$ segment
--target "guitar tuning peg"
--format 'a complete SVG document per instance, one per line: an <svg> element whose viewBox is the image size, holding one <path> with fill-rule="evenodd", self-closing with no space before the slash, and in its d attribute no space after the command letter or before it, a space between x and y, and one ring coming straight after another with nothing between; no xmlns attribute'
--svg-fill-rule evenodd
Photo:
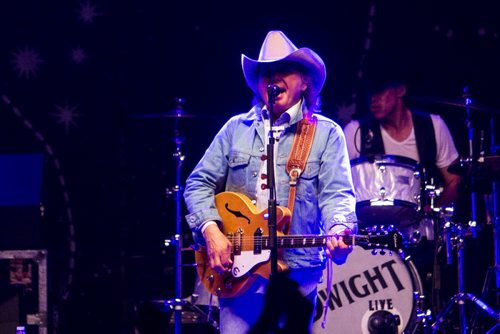
<svg viewBox="0 0 500 334"><path fill-rule="evenodd" d="M393 224L389 225L389 231L391 231L391 232L396 230L395 225L391 225Z"/></svg>
<svg viewBox="0 0 500 334"><path fill-rule="evenodd" d="M377 254L377 250L376 249L372 249L371 253L373 254L371 255L376 255Z"/></svg>
<svg viewBox="0 0 500 334"><path fill-rule="evenodd" d="M387 252L383 249L380 250L380 255L385 255L386 253Z"/></svg>

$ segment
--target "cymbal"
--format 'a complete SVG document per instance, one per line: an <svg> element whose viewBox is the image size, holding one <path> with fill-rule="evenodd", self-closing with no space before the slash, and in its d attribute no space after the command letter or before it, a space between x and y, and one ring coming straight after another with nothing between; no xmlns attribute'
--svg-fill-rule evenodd
<svg viewBox="0 0 500 334"><path fill-rule="evenodd" d="M139 114L134 114L129 116L129 118L138 119L172 119L197 118L201 118L201 116L192 114L188 114L179 112L173 113L175 112L167 112L163 113L159 113Z"/></svg>
<svg viewBox="0 0 500 334"><path fill-rule="evenodd" d="M465 175L469 170L473 166L479 170L486 171L494 174L499 175L500 171L500 156L487 156L474 163L469 159L462 159L454 164L450 165L448 168L448 172L458 175Z"/></svg>
<svg viewBox="0 0 500 334"><path fill-rule="evenodd" d="M461 159L461 160L449 166L447 170L450 173L457 175L463 175L466 173L470 166L470 161L465 161Z"/></svg>
<svg viewBox="0 0 500 334"><path fill-rule="evenodd" d="M498 176L500 172L500 156L486 156L488 157L484 157L484 161L483 163L486 169L492 173L496 174Z"/></svg>
<svg viewBox="0 0 500 334"><path fill-rule="evenodd" d="M473 102L467 105L465 103L463 100L450 98L431 97L419 96L407 96L410 101L418 102L433 103L448 106L452 106L466 109L465 108L467 107L472 110L475 110L488 113L500 115L500 110L489 107L479 104Z"/></svg>

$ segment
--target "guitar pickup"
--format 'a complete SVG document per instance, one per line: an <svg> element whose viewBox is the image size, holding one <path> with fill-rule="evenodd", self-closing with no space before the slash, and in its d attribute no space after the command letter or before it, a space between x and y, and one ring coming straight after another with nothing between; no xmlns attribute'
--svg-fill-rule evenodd
<svg viewBox="0 0 500 334"><path fill-rule="evenodd" d="M231 233L228 238L232 242L233 246L233 255L238 256L236 255L241 255L242 250L241 246L242 244L243 234L243 230L240 228L238 228L235 234L233 234Z"/></svg>

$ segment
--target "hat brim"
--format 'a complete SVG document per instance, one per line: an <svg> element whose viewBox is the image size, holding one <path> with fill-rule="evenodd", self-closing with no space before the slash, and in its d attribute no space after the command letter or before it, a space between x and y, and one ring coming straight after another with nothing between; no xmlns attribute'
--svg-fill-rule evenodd
<svg viewBox="0 0 500 334"><path fill-rule="evenodd" d="M314 95L318 95L323 87L326 79L326 68L322 59L312 50L308 48L301 48L282 58L269 60L254 60L243 54L241 56L242 68L247 84L252 90L254 93L258 93L257 85L258 81L258 74L257 70L259 65L264 64L269 64L282 61L290 61L299 63L306 67L309 71L309 73L313 80L311 90Z"/></svg>

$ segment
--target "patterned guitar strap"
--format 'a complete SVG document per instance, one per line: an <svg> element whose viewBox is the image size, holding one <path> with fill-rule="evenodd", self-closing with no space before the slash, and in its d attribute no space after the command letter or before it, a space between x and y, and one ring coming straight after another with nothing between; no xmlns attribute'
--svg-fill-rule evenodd
<svg viewBox="0 0 500 334"><path fill-rule="evenodd" d="M306 115L306 117L299 122L295 133L294 140L290 155L286 165L286 169L290 177L290 186L288 202L288 207L292 215L294 206L297 182L302 172L304 171L305 165L311 149L317 124L317 119L313 114L312 116ZM332 273L333 269L331 261L327 261L327 295L331 294ZM322 328L325 328L327 319L328 303L325 303L323 314ZM289 234L289 224L284 232L285 234Z"/></svg>
<svg viewBox="0 0 500 334"><path fill-rule="evenodd" d="M313 141L317 123L317 118L313 115L306 114L305 116L297 125L291 152L287 161L286 170L290 177L289 185L290 184L288 203L288 208L293 216L293 213L296 191L297 182L301 174L304 170L305 166ZM290 231L283 231L286 235Z"/></svg>

